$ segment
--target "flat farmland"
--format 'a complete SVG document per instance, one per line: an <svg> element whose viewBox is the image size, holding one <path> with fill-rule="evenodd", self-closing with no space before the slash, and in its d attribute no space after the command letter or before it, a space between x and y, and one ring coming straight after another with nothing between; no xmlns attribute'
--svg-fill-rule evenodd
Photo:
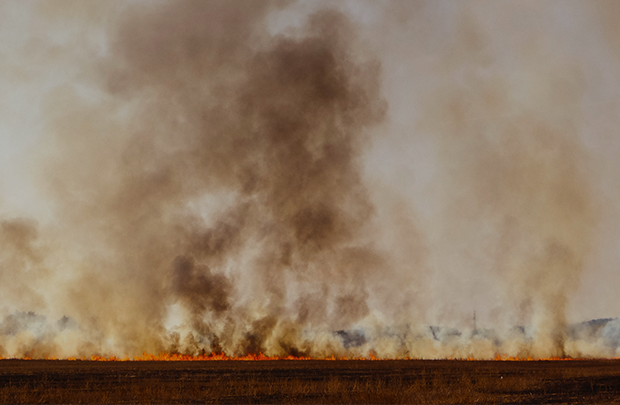
<svg viewBox="0 0 620 405"><path fill-rule="evenodd" d="M120 362L37 360L0 360L0 402L5 403L620 403L620 360L524 361L386 360L376 361L350 360L198 361L134 361Z"/></svg>

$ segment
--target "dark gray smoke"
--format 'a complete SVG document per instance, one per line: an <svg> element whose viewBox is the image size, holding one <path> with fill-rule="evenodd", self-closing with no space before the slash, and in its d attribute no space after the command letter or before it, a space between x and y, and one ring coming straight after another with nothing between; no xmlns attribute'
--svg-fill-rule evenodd
<svg viewBox="0 0 620 405"><path fill-rule="evenodd" d="M615 320L587 333L569 323L567 312L596 245L602 199L597 179L604 170L595 164L586 143L586 108L592 74L564 38L552 6L476 2L358 2L331 6L281 1L182 1L147 2L113 1L99 4L42 2L28 5L43 23L62 27L69 38L32 39L19 54L40 72L66 69L69 79L47 92L41 104L45 133L38 141L29 166L50 212L38 222L3 214L0 223L0 266L3 322L0 326L0 356L120 356L162 352L332 356L426 357L493 357L498 354L539 357L573 355L612 355L617 348ZM602 47L618 43L611 2L591 6L570 5L571 16L587 9L589 21L603 22ZM376 173L405 167L390 185ZM478 310L480 324L472 326L470 309ZM288 15L304 18L289 24Z"/></svg>
<svg viewBox="0 0 620 405"><path fill-rule="evenodd" d="M355 54L355 27L343 14L332 10L319 11L291 35L269 35L264 20L268 12L279 5L266 2L185 1L164 3L144 9L130 4L111 28L108 52L94 63L94 84L107 101L105 116L91 117L79 123L61 117L54 122L57 150L49 159L53 179L50 190L58 204L58 211L71 229L97 244L84 243L84 262L68 298L103 336L112 335L125 352L169 350L163 327L168 305L179 305L186 313L193 337L205 341L205 350L216 350L219 345L230 354L300 352L297 336L281 346L276 342L295 332L285 325L288 319L325 328L350 326L368 314L365 276L381 267L380 255L364 237L374 209L361 178L361 156L368 144L368 128L381 121L386 107L379 92L379 64ZM314 306L301 303L317 295L334 304ZM79 109L80 98L67 100L64 108ZM299 290L302 302L290 296L291 289Z"/></svg>

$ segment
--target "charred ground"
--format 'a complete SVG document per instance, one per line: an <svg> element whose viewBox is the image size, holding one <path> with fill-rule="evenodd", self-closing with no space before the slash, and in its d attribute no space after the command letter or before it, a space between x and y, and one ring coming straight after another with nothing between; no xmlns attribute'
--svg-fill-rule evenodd
<svg viewBox="0 0 620 405"><path fill-rule="evenodd" d="M294 361L122 362L2 360L0 364L0 403L180 403L195 402L218 403L507 403L620 403L620 363L616 360L518 361L385 360L381 361L334 361L316 360Z"/></svg>

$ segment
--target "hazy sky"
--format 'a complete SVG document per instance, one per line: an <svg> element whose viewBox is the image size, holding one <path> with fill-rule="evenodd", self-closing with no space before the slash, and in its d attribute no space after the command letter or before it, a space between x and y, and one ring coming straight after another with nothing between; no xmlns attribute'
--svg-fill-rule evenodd
<svg viewBox="0 0 620 405"><path fill-rule="evenodd" d="M382 308L385 292L406 283L411 300L396 293L395 303L407 302L421 322L468 325L475 309L482 325L544 322L545 316L564 317L570 322L620 316L617 288L620 283L620 136L620 6L612 1L348 1L291 1L264 13L269 36L293 35L311 14L330 5L348 16L357 30L350 52L375 67L386 112L381 120L361 127L370 134L362 153L362 178L374 210L374 241L381 251L393 253L394 283L377 280L377 292L368 295L369 308ZM67 213L80 198L65 200L50 190L67 175L69 187L90 187L89 176L105 176L85 157L83 173L78 155L85 153L103 163L115 144L122 148L128 114L139 113L136 100L119 102L96 74L107 69L114 36L130 5L136 21L148 20L156 4L141 1L5 0L0 7L0 220L27 219L38 225L41 249L51 254L42 279L60 289L52 292L33 281L33 296L44 297L34 310L60 315L72 306L62 299L61 281L78 278L80 257L89 256L88 250L104 249L96 236L72 252L72 245L84 231L67 219ZM208 197L183 203L205 218L228 204L226 197ZM26 308L31 301L9 298L0 303L3 313ZM1 277L21 280L19 264L1 273Z"/></svg>

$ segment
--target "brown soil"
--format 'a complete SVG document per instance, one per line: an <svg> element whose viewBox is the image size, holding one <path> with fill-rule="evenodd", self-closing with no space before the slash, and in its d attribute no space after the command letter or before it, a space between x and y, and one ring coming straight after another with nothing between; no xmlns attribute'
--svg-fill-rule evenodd
<svg viewBox="0 0 620 405"><path fill-rule="evenodd" d="M281 403L620 403L620 361L610 360L545 361L427 361L411 360L377 361L282 361L118 362L11 360L0 360L0 403Z"/></svg>

